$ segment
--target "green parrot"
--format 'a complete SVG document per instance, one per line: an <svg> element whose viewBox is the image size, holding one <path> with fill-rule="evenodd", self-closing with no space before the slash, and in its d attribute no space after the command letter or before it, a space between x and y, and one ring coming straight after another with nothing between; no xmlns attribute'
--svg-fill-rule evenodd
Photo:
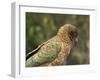
<svg viewBox="0 0 100 80"><path fill-rule="evenodd" d="M77 27L73 26L75 25L68 24L64 24L66 25L61 26L57 33L57 35L56 35L52 38L38 46L36 49L26 55L26 61L25 66L28 67L44 66L53 66L62 65L66 64L67 58L70 53L71 49L74 48L75 45L77 41L78 31Z"/></svg>

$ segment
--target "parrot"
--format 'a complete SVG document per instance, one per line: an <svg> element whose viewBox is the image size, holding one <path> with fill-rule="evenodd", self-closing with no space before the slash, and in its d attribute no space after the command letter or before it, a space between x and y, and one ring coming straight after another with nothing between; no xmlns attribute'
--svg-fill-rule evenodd
<svg viewBox="0 0 100 80"><path fill-rule="evenodd" d="M58 29L58 30L57 34L55 36L44 42L35 49L27 54L26 55L26 60L25 65L26 67L30 67L45 66L54 66L65 65L67 61L67 58L71 51L76 45L76 44L78 41L78 31L79 31L77 27L71 24L66 24L62 26Z"/></svg>

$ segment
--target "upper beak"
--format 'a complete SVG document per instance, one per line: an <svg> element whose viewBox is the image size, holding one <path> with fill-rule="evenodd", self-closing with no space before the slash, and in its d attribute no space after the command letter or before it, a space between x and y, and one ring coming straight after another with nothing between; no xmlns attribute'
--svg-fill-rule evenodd
<svg viewBox="0 0 100 80"><path fill-rule="evenodd" d="M76 46L78 42L78 38L76 38L75 41L75 46Z"/></svg>

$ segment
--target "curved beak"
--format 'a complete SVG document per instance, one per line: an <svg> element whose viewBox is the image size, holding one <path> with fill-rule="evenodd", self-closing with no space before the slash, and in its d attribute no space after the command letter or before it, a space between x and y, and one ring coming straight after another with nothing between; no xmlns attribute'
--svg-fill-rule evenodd
<svg viewBox="0 0 100 80"><path fill-rule="evenodd" d="M76 38L75 41L75 46L76 46L78 42L78 38Z"/></svg>

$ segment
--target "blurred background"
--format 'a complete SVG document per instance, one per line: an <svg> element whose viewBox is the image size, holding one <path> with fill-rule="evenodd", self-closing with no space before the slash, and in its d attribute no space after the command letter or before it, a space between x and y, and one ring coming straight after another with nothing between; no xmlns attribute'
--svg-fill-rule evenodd
<svg viewBox="0 0 100 80"><path fill-rule="evenodd" d="M26 54L34 49L38 47L38 45L39 45L44 42L56 35L57 32L60 27L67 23L70 24L72 24L78 27L80 31L79 34L79 40L77 46L72 50L70 56L69 54L68 60L66 64L69 65L85 64L89 64L89 15L79 15L63 14L53 14L49 13L51 14L43 13L34 13L26 12Z"/></svg>

